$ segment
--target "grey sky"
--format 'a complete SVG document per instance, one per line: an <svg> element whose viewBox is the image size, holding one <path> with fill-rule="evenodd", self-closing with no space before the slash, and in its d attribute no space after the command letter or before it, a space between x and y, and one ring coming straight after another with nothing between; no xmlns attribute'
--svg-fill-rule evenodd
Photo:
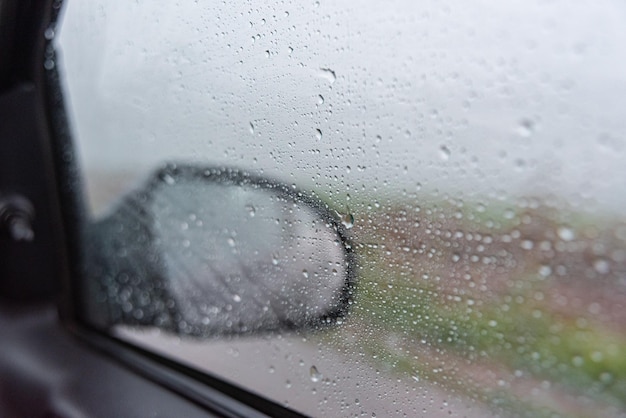
<svg viewBox="0 0 626 418"><path fill-rule="evenodd" d="M567 1L485 1L461 2L368 1L272 2L257 7L245 2L197 2L176 6L161 1L132 3L119 0L103 2L69 1L59 39L81 157L88 170L144 172L164 160L188 160L236 165L275 175L303 186L333 190L339 202L348 195L361 199L395 190L449 193L472 199L482 196L501 198L518 194L557 194L577 205L593 205L618 212L626 202L626 7L622 1L575 2Z"/></svg>

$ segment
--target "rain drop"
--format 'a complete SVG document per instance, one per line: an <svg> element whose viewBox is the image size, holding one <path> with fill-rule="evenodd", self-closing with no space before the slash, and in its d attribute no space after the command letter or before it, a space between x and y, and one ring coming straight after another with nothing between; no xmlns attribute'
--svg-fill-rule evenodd
<svg viewBox="0 0 626 418"><path fill-rule="evenodd" d="M449 160L451 153L451 151L445 145L441 145L443 146L440 146L440 155L441 159L445 161Z"/></svg>
<svg viewBox="0 0 626 418"><path fill-rule="evenodd" d="M45 30L44 35L45 39L48 40L52 40L55 36L55 32L53 27L49 27Z"/></svg>
<svg viewBox="0 0 626 418"><path fill-rule="evenodd" d="M8 226L9 231L11 238L15 241L32 241L35 235L33 230L31 224L28 219L23 218L19 217L14 217L10 222Z"/></svg>
<svg viewBox="0 0 626 418"><path fill-rule="evenodd" d="M532 250L534 246L534 242L531 240L522 240L520 244L520 247L525 250Z"/></svg>
<svg viewBox="0 0 626 418"><path fill-rule="evenodd" d="M599 377L601 382L606 384L610 383L613 379L613 375L612 374L607 372L602 372Z"/></svg>
<svg viewBox="0 0 626 418"><path fill-rule="evenodd" d="M318 141L322 139L322 131L320 129L316 129L316 135L315 133L316 138Z"/></svg>
<svg viewBox="0 0 626 418"><path fill-rule="evenodd" d="M318 382L322 379L322 375L321 374L318 370L314 364L310 369L309 372L311 381L314 382Z"/></svg>
<svg viewBox="0 0 626 418"><path fill-rule="evenodd" d="M341 222L345 228L346 227L348 229L352 228L354 225L354 217L350 212L349 208L346 208L347 210L345 214L339 214L341 218Z"/></svg>
<svg viewBox="0 0 626 418"><path fill-rule="evenodd" d="M525 118L520 121L518 127L517 131L520 136L526 138L530 137L533 134L534 130L534 124L532 120Z"/></svg>
<svg viewBox="0 0 626 418"><path fill-rule="evenodd" d="M540 276L545 277L547 277L551 275L552 273L552 269L550 266L546 265L542 265L541 267L540 265L539 272Z"/></svg>
<svg viewBox="0 0 626 418"><path fill-rule="evenodd" d="M332 84L336 81L336 74L333 69L325 68L320 68L320 72L319 75L320 77L325 79Z"/></svg>
<svg viewBox="0 0 626 418"><path fill-rule="evenodd" d="M164 174L161 178L166 184L171 185L175 184L176 182L174 178L170 175L168 174Z"/></svg>
<svg viewBox="0 0 626 418"><path fill-rule="evenodd" d="M600 362L603 360L603 356L602 352L596 351L594 351L591 355L591 360L594 362Z"/></svg>
<svg viewBox="0 0 626 418"><path fill-rule="evenodd" d="M610 272L610 263L605 259L598 259L594 261L593 266L595 271L600 274L606 274Z"/></svg>
<svg viewBox="0 0 626 418"><path fill-rule="evenodd" d="M571 241L575 238L575 234L573 230L570 228L563 226L558 228L557 233L560 239L564 241Z"/></svg>

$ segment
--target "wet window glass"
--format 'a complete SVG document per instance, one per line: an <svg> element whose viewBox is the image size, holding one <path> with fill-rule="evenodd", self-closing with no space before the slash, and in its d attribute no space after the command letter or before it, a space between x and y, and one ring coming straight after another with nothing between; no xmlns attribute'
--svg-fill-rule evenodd
<svg viewBox="0 0 626 418"><path fill-rule="evenodd" d="M83 297L90 302L85 316L107 332L218 376L311 416L626 416L626 117L626 7L619 1L414 2L408 1L319 1L221 2L68 1L58 39L64 83L94 222L89 232L91 265Z"/></svg>

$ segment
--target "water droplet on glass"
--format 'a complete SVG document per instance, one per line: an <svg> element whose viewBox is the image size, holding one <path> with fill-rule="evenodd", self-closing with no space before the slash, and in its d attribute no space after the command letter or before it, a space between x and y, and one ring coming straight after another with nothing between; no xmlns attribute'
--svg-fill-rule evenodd
<svg viewBox="0 0 626 418"><path fill-rule="evenodd" d="M526 138L530 137L533 134L534 130L534 124L532 120L528 119L522 119L519 123L517 131L520 136Z"/></svg>
<svg viewBox="0 0 626 418"><path fill-rule="evenodd" d="M605 259L598 259L594 261L593 266L596 272L600 274L606 274L610 272L610 263Z"/></svg>
<svg viewBox="0 0 626 418"><path fill-rule="evenodd" d="M322 379L322 375L321 374L318 370L314 364L310 369L309 371L310 375L310 378L312 382L318 382Z"/></svg>
<svg viewBox="0 0 626 418"><path fill-rule="evenodd" d="M35 235L30 222L28 219L19 216L11 219L8 226L11 237L14 241L32 241Z"/></svg>
<svg viewBox="0 0 626 418"><path fill-rule="evenodd" d="M575 234L573 230L572 229L568 227L563 226L558 228L557 233L560 239L564 241L571 241L575 238Z"/></svg>
<svg viewBox="0 0 626 418"><path fill-rule="evenodd" d="M552 269L550 266L546 265L542 265L539 269L539 274L543 277L547 277L551 275L552 273Z"/></svg>
<svg viewBox="0 0 626 418"><path fill-rule="evenodd" d="M52 27L48 27L45 31L44 36L46 40L51 40L54 38L55 34L55 32L53 28Z"/></svg>
<svg viewBox="0 0 626 418"><path fill-rule="evenodd" d="M443 144L440 148L440 157L445 161L449 160L451 153L451 151L444 145Z"/></svg>
<svg viewBox="0 0 626 418"><path fill-rule="evenodd" d="M318 95L317 105L318 103L318 105L322 105L324 102L325 101L323 96L322 95Z"/></svg>
<svg viewBox="0 0 626 418"><path fill-rule="evenodd" d="M592 361L597 363L602 361L603 360L603 356L602 352L598 351L594 351L591 355L591 359Z"/></svg>
<svg viewBox="0 0 626 418"><path fill-rule="evenodd" d="M354 225L354 217L350 212L349 208L346 208L346 213L344 214L339 214L341 219L341 223L348 229L352 228Z"/></svg>
<svg viewBox="0 0 626 418"><path fill-rule="evenodd" d="M233 300L236 302L241 302L241 298L238 294L234 294L236 295L233 295Z"/></svg>
<svg viewBox="0 0 626 418"><path fill-rule="evenodd" d="M170 185L172 185L176 183L175 179L170 175L168 174L164 174L161 179L167 184Z"/></svg>
<svg viewBox="0 0 626 418"><path fill-rule="evenodd" d="M612 152L619 153L622 151L624 144L618 138L611 135L607 133L601 133L598 138L599 145L604 149Z"/></svg>
<svg viewBox="0 0 626 418"><path fill-rule="evenodd" d="M227 239L227 242L230 247L235 247L236 243L234 239L231 237Z"/></svg>
<svg viewBox="0 0 626 418"><path fill-rule="evenodd" d="M334 83L336 79L336 75L334 71L334 70L327 68L320 68L320 72L319 75L320 77L325 79L331 83L332 84Z"/></svg>
<svg viewBox="0 0 626 418"><path fill-rule="evenodd" d="M247 205L246 208L246 209L248 212L249 217L254 217L256 213L256 211L255 207L251 205Z"/></svg>
<svg viewBox="0 0 626 418"><path fill-rule="evenodd" d="M318 141L322 139L322 131L320 129L316 129L316 135L315 133L316 138Z"/></svg>
<svg viewBox="0 0 626 418"><path fill-rule="evenodd" d="M520 244L520 247L525 250L529 250L533 249L534 245L534 242L531 240L522 240Z"/></svg>
<svg viewBox="0 0 626 418"><path fill-rule="evenodd" d="M602 372L599 377L601 382L606 384L610 383L613 379L613 375L612 374L607 372Z"/></svg>
<svg viewBox="0 0 626 418"><path fill-rule="evenodd" d="M249 130L250 134L254 134L255 128L252 122L250 122L249 125Z"/></svg>

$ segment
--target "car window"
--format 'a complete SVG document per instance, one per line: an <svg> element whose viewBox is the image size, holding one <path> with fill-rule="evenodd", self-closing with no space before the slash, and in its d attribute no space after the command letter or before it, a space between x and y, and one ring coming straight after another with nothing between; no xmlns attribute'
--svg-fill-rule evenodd
<svg viewBox="0 0 626 418"><path fill-rule="evenodd" d="M335 1L301 2L126 2L114 1L68 2L58 40L70 113L94 218L100 219L115 211L121 197L142 186L150 172L172 161L210 167L235 167L243 173L275 179L322 202L349 240L356 270L348 314L326 328L197 338L154 326L116 325L111 333L222 377L312 416L624 416L626 412L626 197L626 118L626 6L616 1L585 3L558 1L489 2ZM212 222L190 190L175 198L177 202L193 202L181 226ZM181 238L180 232L162 235L160 240L212 255L212 247ZM191 296L177 302L192 310L200 301ZM279 247L267 254L277 262L289 248ZM305 268L293 275L309 279ZM249 206L242 219L255 213Z"/></svg>

